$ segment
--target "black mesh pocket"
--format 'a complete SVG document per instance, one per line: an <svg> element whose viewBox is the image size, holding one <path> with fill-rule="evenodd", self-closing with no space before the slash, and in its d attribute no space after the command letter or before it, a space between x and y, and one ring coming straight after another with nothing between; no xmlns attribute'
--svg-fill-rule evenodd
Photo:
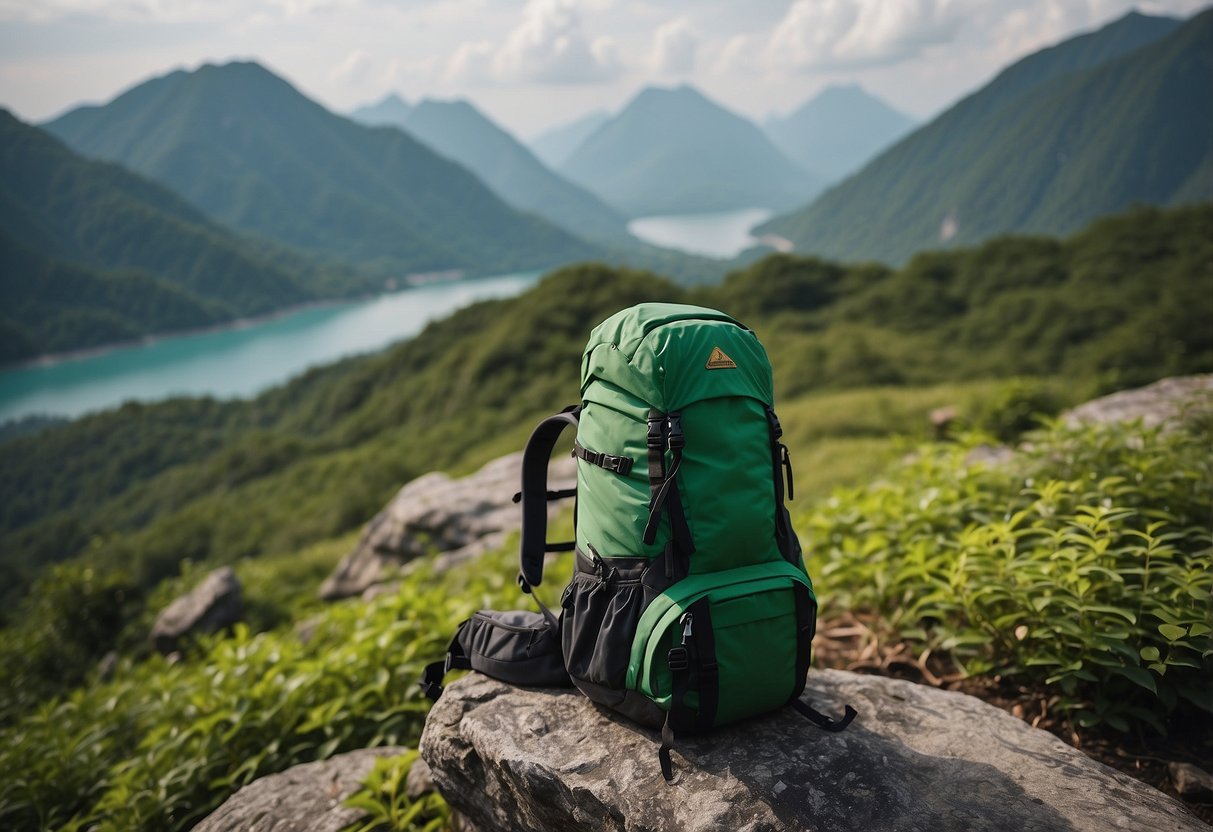
<svg viewBox="0 0 1213 832"><path fill-rule="evenodd" d="M594 686L618 692L622 696L636 626L646 604L646 593L641 581L649 560L643 558L617 558L595 559L590 573L581 569L588 560L579 555L577 570L562 599L562 640L567 670L575 682L587 682Z"/></svg>

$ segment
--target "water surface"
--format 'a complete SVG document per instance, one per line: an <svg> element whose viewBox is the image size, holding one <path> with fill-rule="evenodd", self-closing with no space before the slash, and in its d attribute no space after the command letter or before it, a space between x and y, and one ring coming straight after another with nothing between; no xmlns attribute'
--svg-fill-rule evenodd
<svg viewBox="0 0 1213 832"><path fill-rule="evenodd" d="M208 332L162 337L132 346L0 371L0 422L33 414L73 417L131 400L152 401L180 394L217 396L223 398L252 396L311 367L377 349L417 333L426 323L479 299L515 295L538 280L540 272L524 272L480 279L431 284L355 302L307 308L275 317Z"/></svg>
<svg viewBox="0 0 1213 832"><path fill-rule="evenodd" d="M730 258L758 242L750 233L750 229L770 218L774 212L761 208L751 208L724 212L697 214L651 216L635 219L629 223L628 230L634 235L652 244L713 257Z"/></svg>

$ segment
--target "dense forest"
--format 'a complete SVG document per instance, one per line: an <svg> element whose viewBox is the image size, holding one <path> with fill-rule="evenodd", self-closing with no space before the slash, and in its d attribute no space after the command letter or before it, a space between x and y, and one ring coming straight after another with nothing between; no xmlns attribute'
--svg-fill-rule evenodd
<svg viewBox="0 0 1213 832"><path fill-rule="evenodd" d="M784 255L770 256L712 286L683 288L648 273L588 265L561 269L518 298L476 304L428 327L421 335L386 352L320 368L247 402L181 399L150 405L134 404L6 442L0 485L0 547L10 601L46 566L88 552L89 562L124 568L142 586L174 573L181 559L237 559L298 546L358 526L405 479L435 468L463 468L518 445L537 416L576 397L577 358L590 327L613 311L641 300L680 300L721 308L755 328L775 357L777 390L784 399L822 390L1019 376L1081 378L1091 393L1140 384L1165 375L1213 369L1213 294L1208 291L1213 251L1213 207L1168 210L1145 209L1100 222L1071 239L1005 238L965 251L921 254L900 271L869 263L849 266Z"/></svg>
<svg viewBox="0 0 1213 832"><path fill-rule="evenodd" d="M186 829L233 790L262 774L366 744L415 743L425 711L413 678L455 623L480 605L516 605L509 545L469 572L412 576L397 596L320 608L315 588L364 523L403 481L438 467L460 474L521 445L536 419L577 398L578 357L590 328L614 310L644 300L679 300L720 307L755 328L773 357L782 420L798 464L795 522L805 533L826 616L860 616L871 639L929 653L965 672L1059 686L1056 703L1075 729L1154 730L1203 708L1209 643L1209 419L1180 432L1052 427L1031 434L1029 447L1009 468L973 469L965 455L980 442L1015 440L1049 414L1089 396L1174 374L1213 371L1212 206L1173 210L1144 209L1104 220L1070 239L1004 238L967 250L919 255L902 270L776 255L734 272L719 285L685 288L649 273L587 264L559 270L518 298L477 303L387 351L317 369L249 401L185 399L121 408L11 438L0 445L0 543L6 588L0 656L7 673L0 685L0 821L18 826L147 830ZM202 639L175 665L149 653L146 634L155 613L211 566L234 563L247 589L247 621L231 635ZM961 406L955 441L907 448L931 438L925 414L944 403ZM99 678L95 663L109 649L121 656L114 679ZM293 627L309 615L317 634L304 642ZM1154 558L1146 594L1140 558ZM1025 581L1005 581L1010 563Z"/></svg>
<svg viewBox="0 0 1213 832"><path fill-rule="evenodd" d="M1106 27L1033 54L1008 67L992 81L886 151L857 173L799 211L772 220L761 229L788 237L800 251L847 260L860 254L900 265L925 247L970 245L1000 233L1069 233L1100 216L1128 209L1133 204L1179 205L1213 199L1213 108L1209 103L1209 79L1213 73L1213 11L1207 10L1186 21L1130 14Z"/></svg>
<svg viewBox="0 0 1213 832"><path fill-rule="evenodd" d="M220 225L164 187L113 164L82 158L50 135L0 109L0 363L42 354L131 340L154 333L213 324L317 299L355 295L377 288L381 283L346 267L302 256L261 240L247 239Z"/></svg>

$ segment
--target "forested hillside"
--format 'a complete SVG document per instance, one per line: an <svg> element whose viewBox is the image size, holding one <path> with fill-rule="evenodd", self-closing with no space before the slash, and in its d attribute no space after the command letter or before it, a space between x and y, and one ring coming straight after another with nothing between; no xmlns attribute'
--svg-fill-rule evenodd
<svg viewBox="0 0 1213 832"><path fill-rule="evenodd" d="M461 164L477 176L507 203L590 240L609 238L626 239L626 224L623 217L592 194L548 169L521 143L494 123L467 100L445 101L424 99L393 123L441 155Z"/></svg>
<svg viewBox="0 0 1213 832"><path fill-rule="evenodd" d="M596 249L547 223L511 209L467 171L396 129L366 127L331 113L258 64L237 62L220 66L206 65L193 72L178 71L145 82L101 106L79 107L45 126L80 153L121 163L174 189L212 216L236 228L394 276L419 271L458 269L487 273L548 266L596 255Z"/></svg>
<svg viewBox="0 0 1213 832"><path fill-rule="evenodd" d="M1207 11L1185 22L1132 14L1100 30L1027 57L1004 71L992 82L890 148L862 170L800 211L770 221L760 229L788 237L799 251L840 259L873 259L900 265L916 251L942 246L970 245L1000 233L1069 233L1103 215L1126 210L1133 204L1181 204L1213 199L1213 98L1209 94L1209 78L1213 76L1213 12Z"/></svg>
<svg viewBox="0 0 1213 832"><path fill-rule="evenodd" d="M875 652L898 650L917 663L1024 685L1074 730L1136 730L1207 722L1208 588L1209 421L1171 432L1130 427L1042 430L1009 466L975 467L967 455L983 441L1014 441L1040 417L1092 394L1174 374L1213 371L1211 205L1170 211L1146 209L1103 221L1071 239L1004 238L973 249L920 255L902 270L773 255L709 287L683 288L651 274L590 265L561 269L519 298L476 303L384 353L323 367L247 402L188 399L123 407L0 444L0 564L8 593L0 641L0 823L108 830L185 830L237 788L264 774L368 744L415 743L426 708L414 682L424 661L439 654L453 626L480 606L518 605L508 547L446 577L417 572L395 596L320 608L315 588L364 523L404 481L435 468L464 472L521 445L537 419L576 399L580 352L591 327L619 308L641 301L675 300L717 306L753 326L773 358L780 416L797 463L795 521L805 535L826 621L842 621ZM247 589L245 624L190 646L180 662L148 654L147 633L154 614L209 567L234 562ZM913 454L890 434L927 440L927 412L944 404L959 405L957 427L981 432L926 445ZM112 678L94 668L111 648L120 653ZM806 505L839 483L858 487ZM1010 557L1023 581L1004 580ZM1152 558L1147 587L1139 564Z"/></svg>
<svg viewBox="0 0 1213 832"><path fill-rule="evenodd" d="M785 208L809 198L819 190L820 180L785 157L756 125L718 105L692 87L685 85L672 89L648 87L635 96L624 109L579 143L559 169L560 173L588 189L628 216L722 211L756 207Z"/></svg>
<svg viewBox="0 0 1213 832"><path fill-rule="evenodd" d="M289 549L356 527L373 513L401 481L432 469L466 466L520 446L536 418L577 398L578 355L590 328L613 311L643 300L683 300L719 308L756 328L773 357L780 397L874 385L912 385L1022 375L1084 379L1091 392L1121 388L1171 374L1213 370L1213 293L1208 291L1213 206L1170 211L1146 210L1104 221L1068 240L1005 238L971 250L921 255L900 271L873 265L848 266L792 256L771 256L713 286L684 289L650 274L589 265L560 270L518 298L477 304L429 327L419 336L381 354L322 367L250 401L177 400L153 405L131 405L5 443L0 486L0 548L11 594L48 565L87 551L90 562L121 568L142 586L173 573L183 558L230 560Z"/></svg>
<svg viewBox="0 0 1213 832"><path fill-rule="evenodd" d="M204 325L267 312L304 301L368 291L376 284L357 272L246 239L219 225L162 186L115 165L81 158L52 136L0 110L0 362L56 351L96 346L160 332Z"/></svg>

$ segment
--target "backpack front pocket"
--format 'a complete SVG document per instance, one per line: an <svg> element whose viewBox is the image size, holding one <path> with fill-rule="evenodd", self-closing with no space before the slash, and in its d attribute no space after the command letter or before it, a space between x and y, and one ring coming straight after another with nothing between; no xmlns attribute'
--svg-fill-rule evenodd
<svg viewBox="0 0 1213 832"><path fill-rule="evenodd" d="M686 646L691 655L689 690L684 703L693 710L699 709L702 667L712 666L716 698L713 726L782 707L798 688L808 664L808 652L815 602L804 574L784 561L705 575L684 581L654 601L638 626L628 673L628 684L656 701L664 710L671 708L672 676L668 657L673 647ZM710 627L710 638L704 640L700 629Z"/></svg>

